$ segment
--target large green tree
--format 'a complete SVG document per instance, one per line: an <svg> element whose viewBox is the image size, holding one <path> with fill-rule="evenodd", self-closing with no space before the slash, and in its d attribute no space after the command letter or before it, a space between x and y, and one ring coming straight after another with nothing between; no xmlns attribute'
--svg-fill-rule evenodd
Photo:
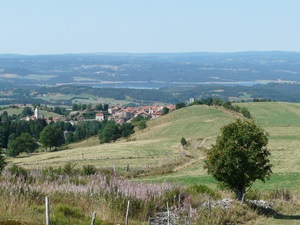
<svg viewBox="0 0 300 225"><path fill-rule="evenodd" d="M40 138L39 140L45 148L46 150L49 148L50 148L50 152L52 147L58 147L64 143L64 135L62 130L58 127L56 127L52 125L47 125L40 134Z"/></svg>
<svg viewBox="0 0 300 225"><path fill-rule="evenodd" d="M30 108L26 106L26 107L23 108L22 113L23 116L32 116L34 113L31 108Z"/></svg>
<svg viewBox="0 0 300 225"><path fill-rule="evenodd" d="M120 136L120 131L118 125L114 123L116 122L111 121L107 121L104 126L100 131L99 136L100 143L109 143L109 142L117 140L121 135Z"/></svg>
<svg viewBox="0 0 300 225"><path fill-rule="evenodd" d="M237 121L221 128L221 134L217 139L216 143L211 149L207 151L207 156L205 160L205 167L209 173L226 187L230 188L236 195L237 199L241 200L246 192L246 188L250 188L253 183L257 180L261 180L265 182L265 179L269 179L272 172L272 165L269 160L270 153L266 148L268 140L264 130L255 125L253 121L243 121L239 119Z"/></svg>
<svg viewBox="0 0 300 225"><path fill-rule="evenodd" d="M22 152L32 153L37 147L37 145L34 139L31 134L27 133L22 133L19 137L15 138L13 136L11 137L10 138L8 143L7 154L12 157L14 157L18 155Z"/></svg>
<svg viewBox="0 0 300 225"><path fill-rule="evenodd" d="M121 136L126 138L130 136L130 135L134 133L134 125L133 127L132 123L125 123L121 125L120 128Z"/></svg>

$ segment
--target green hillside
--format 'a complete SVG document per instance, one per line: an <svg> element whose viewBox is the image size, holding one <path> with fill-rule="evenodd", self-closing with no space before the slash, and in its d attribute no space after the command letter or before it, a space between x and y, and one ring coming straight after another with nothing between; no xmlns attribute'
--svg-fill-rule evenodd
<svg viewBox="0 0 300 225"><path fill-rule="evenodd" d="M188 140L199 139L207 139L207 143L217 136L221 127L226 124L235 120L229 115L225 114L220 110L205 106L194 106L177 110L154 120L148 122L148 127L144 130L137 132L127 140L123 140L113 143L100 145L97 138L77 144L73 144L66 147L67 150L48 153L42 153L23 158L18 158L12 159L12 162L17 163L28 168L34 166L58 166L62 165L68 161L74 161L79 166L83 164L92 164L103 167L110 167L115 164L117 168L124 169L128 164L132 168L154 167L173 162L181 158L178 147L180 143L180 139L184 137Z"/></svg>
<svg viewBox="0 0 300 225"><path fill-rule="evenodd" d="M185 137L191 144L189 148L186 152L189 157L184 163L177 166L172 173L161 175L139 178L145 181L154 181L161 182L165 180L184 184L195 183L203 183L214 187L216 183L211 176L208 176L203 168L204 151L199 146L209 147L215 140L216 136L220 134L220 128L229 123L234 121L238 115L227 111L223 109L205 106L193 106L180 109L154 120L148 121L146 129L137 132L127 140L121 140L114 143L100 145L97 138L67 146L66 150L48 153L42 153L23 158L12 159L11 161L28 168L46 166L53 166L55 167L63 165L68 161L74 161L78 167L85 164L92 164L98 167L112 167L114 164L118 170L124 171L128 164L132 170L150 168L154 168L163 165L169 164L182 159L180 143L180 138ZM299 148L300 144L300 104L282 103L241 103L238 105L248 108L258 125L265 129L269 134L269 148L271 152L271 162L274 164L273 175L270 181L265 184L258 182L253 187L262 190L270 190L276 188L288 188L294 191L299 191L298 188L300 184L300 152Z"/></svg>
<svg viewBox="0 0 300 225"><path fill-rule="evenodd" d="M257 124L266 130L269 135L269 143L268 147L271 152L271 161L274 165L273 172L274 172L270 180L265 183L257 182L253 187L260 190L270 190L278 188L287 188L294 191L299 192L300 180L300 127L300 104L288 103L273 103L265 102L263 103L243 103L237 104L241 107L246 107L251 113ZM199 161L174 173L161 176L157 176L146 178L144 180L161 182L165 180L186 184L193 183L203 183L209 185L216 186L216 183L211 176L208 176L203 168L203 162L200 157ZM232 118L223 121L223 119L227 117L219 111L209 108L217 114L211 114L207 111L207 118L196 124L192 124L190 129L194 129L194 126L198 126L201 130L198 137L206 137L220 134L220 128L218 124L223 122L222 126L232 120ZM205 127L205 122L215 116L219 116L219 112L224 116L222 117L215 118L215 122ZM174 124L167 126L166 130L175 125ZM194 108L186 108L185 110L192 110ZM213 125L217 126L211 129L210 129ZM189 118L185 118L184 120L189 120ZM211 142L215 140L214 138Z"/></svg>

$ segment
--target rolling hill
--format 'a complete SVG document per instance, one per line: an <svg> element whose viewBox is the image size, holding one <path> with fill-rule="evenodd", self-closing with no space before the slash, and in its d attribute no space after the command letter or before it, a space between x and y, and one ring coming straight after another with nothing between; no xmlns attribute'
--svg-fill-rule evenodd
<svg viewBox="0 0 300 225"><path fill-rule="evenodd" d="M169 164L182 159L182 149L180 146L180 138L185 137L190 143L190 147L184 152L189 156L185 161L173 168L173 173L137 178L141 180L155 182L169 181L186 184L193 183L203 183L214 187L216 184L212 177L208 176L203 168L203 159L205 155L202 147L209 148L210 145L214 143L216 136L220 134L220 128L229 123L233 122L239 115L221 108L217 108L205 106L193 106L180 109L154 120L148 122L146 130L138 131L127 140L121 140L114 143L100 145L98 139L94 138L83 142L70 145L61 151L35 154L28 157L11 159L10 162L29 168L36 167L51 166L55 167L60 166L69 161L75 162L77 166L92 164L98 167L111 167L115 165L119 171L125 171L128 164L132 170L140 170L148 168L153 168ZM265 103L239 103L239 105L248 108L258 125L265 129L269 135L269 143L268 147L272 153L271 157L271 161L274 165L273 174L272 178L265 184L258 182L253 187L265 191L277 188L289 188L290 190L299 192L300 178L300 148L300 105L292 103Z"/></svg>

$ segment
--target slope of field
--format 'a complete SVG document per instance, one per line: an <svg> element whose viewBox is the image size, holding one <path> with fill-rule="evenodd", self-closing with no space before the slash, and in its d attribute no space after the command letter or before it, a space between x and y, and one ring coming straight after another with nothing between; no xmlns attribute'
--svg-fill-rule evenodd
<svg viewBox="0 0 300 225"><path fill-rule="evenodd" d="M126 140L122 140L115 143L100 145L97 138L68 146L66 150L48 153L42 153L23 158L12 159L11 161L28 168L32 167L51 166L55 167L64 165L67 161L71 161L75 163L79 166L86 164L92 164L98 167L111 167L114 165L120 170L125 171L128 164L131 170L155 167L173 162L182 158L180 143L180 138L185 137L194 146L185 152L192 157L185 164L179 165L175 168L173 173L163 175L140 178L145 181L157 182L168 181L185 184L200 183L206 184L210 186L216 186L216 183L212 177L207 175L203 167L204 152L199 147L203 146L208 147L216 141L216 136L220 134L220 128L236 119L236 114L231 113L218 108L203 106L193 106L174 111L160 118L148 122L145 130L137 131L133 136ZM299 192L300 180L300 108L300 104L282 103L239 103L239 106L248 108L258 125L265 129L269 135L269 143L268 147L272 153L271 157L271 161L274 165L272 178L265 184L261 182L256 182L254 188L264 191L271 190L277 188L288 188L293 191Z"/></svg>
<svg viewBox="0 0 300 225"><path fill-rule="evenodd" d="M258 189L262 191L267 191L279 188L287 188L295 192L299 192L300 182L300 121L300 104L286 103L265 102L263 103L239 103L239 107L246 107L251 113L257 125L265 129L269 136L269 142L268 147L271 151L271 155L270 159L273 165L273 174L270 180L265 183L259 181L254 184L254 188ZM200 183L212 186L216 186L216 181L210 176L208 176L203 168L203 160L200 160L187 167L185 167L175 173L168 174L160 176L149 177L144 179L146 181L152 181L161 182L165 180L185 184L191 184ZM207 132L208 136L212 136L212 132L216 135L220 134L220 129L216 126L214 132L202 124L203 132ZM208 117L212 116L213 117L217 115L207 115ZM211 142L216 141L213 138ZM188 120L189 118L184 119Z"/></svg>
<svg viewBox="0 0 300 225"><path fill-rule="evenodd" d="M257 183L255 187L272 189L281 187L299 191L300 183L300 104L269 102L267 103L247 103L239 104L239 106L245 106L251 113L257 124L266 130L269 135L269 144L268 146L271 151L271 161L274 165L273 171L274 173L271 179L268 183L268 185L262 185L261 183Z"/></svg>
<svg viewBox="0 0 300 225"><path fill-rule="evenodd" d="M51 166L55 167L64 165L68 161L73 161L79 166L86 164L92 164L98 167L110 167L115 164L117 168L124 170L129 165L131 169L153 167L160 165L171 163L181 158L179 145L181 137L185 137L187 140L200 139L211 140L215 138L219 132L219 129L226 124L234 120L230 115L226 114L221 110L205 106L194 106L177 110L154 120L148 122L148 126L145 130L139 131L127 140L122 140L115 143L107 144L99 144L97 138L68 146L66 150L47 153L41 153L22 158L15 158L10 161L29 168L39 166Z"/></svg>

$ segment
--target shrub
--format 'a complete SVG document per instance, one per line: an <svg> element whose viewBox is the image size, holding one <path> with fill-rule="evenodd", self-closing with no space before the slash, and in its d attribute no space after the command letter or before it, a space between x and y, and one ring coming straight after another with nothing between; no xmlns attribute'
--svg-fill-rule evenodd
<svg viewBox="0 0 300 225"><path fill-rule="evenodd" d="M82 172L83 175L91 175L96 174L97 170L95 166L93 165L83 165Z"/></svg>
<svg viewBox="0 0 300 225"><path fill-rule="evenodd" d="M75 164L71 162L67 162L64 166L62 170L64 174L69 175L71 175L75 172L74 169L76 165L77 164Z"/></svg>
<svg viewBox="0 0 300 225"><path fill-rule="evenodd" d="M28 174L27 170L20 166L18 166L14 164L9 168L9 172L10 171L12 175L14 175L18 177L22 177L21 176L25 178L26 178Z"/></svg>
<svg viewBox="0 0 300 225"><path fill-rule="evenodd" d="M187 142L185 138L183 136L181 140L181 145L184 146L188 143Z"/></svg>

